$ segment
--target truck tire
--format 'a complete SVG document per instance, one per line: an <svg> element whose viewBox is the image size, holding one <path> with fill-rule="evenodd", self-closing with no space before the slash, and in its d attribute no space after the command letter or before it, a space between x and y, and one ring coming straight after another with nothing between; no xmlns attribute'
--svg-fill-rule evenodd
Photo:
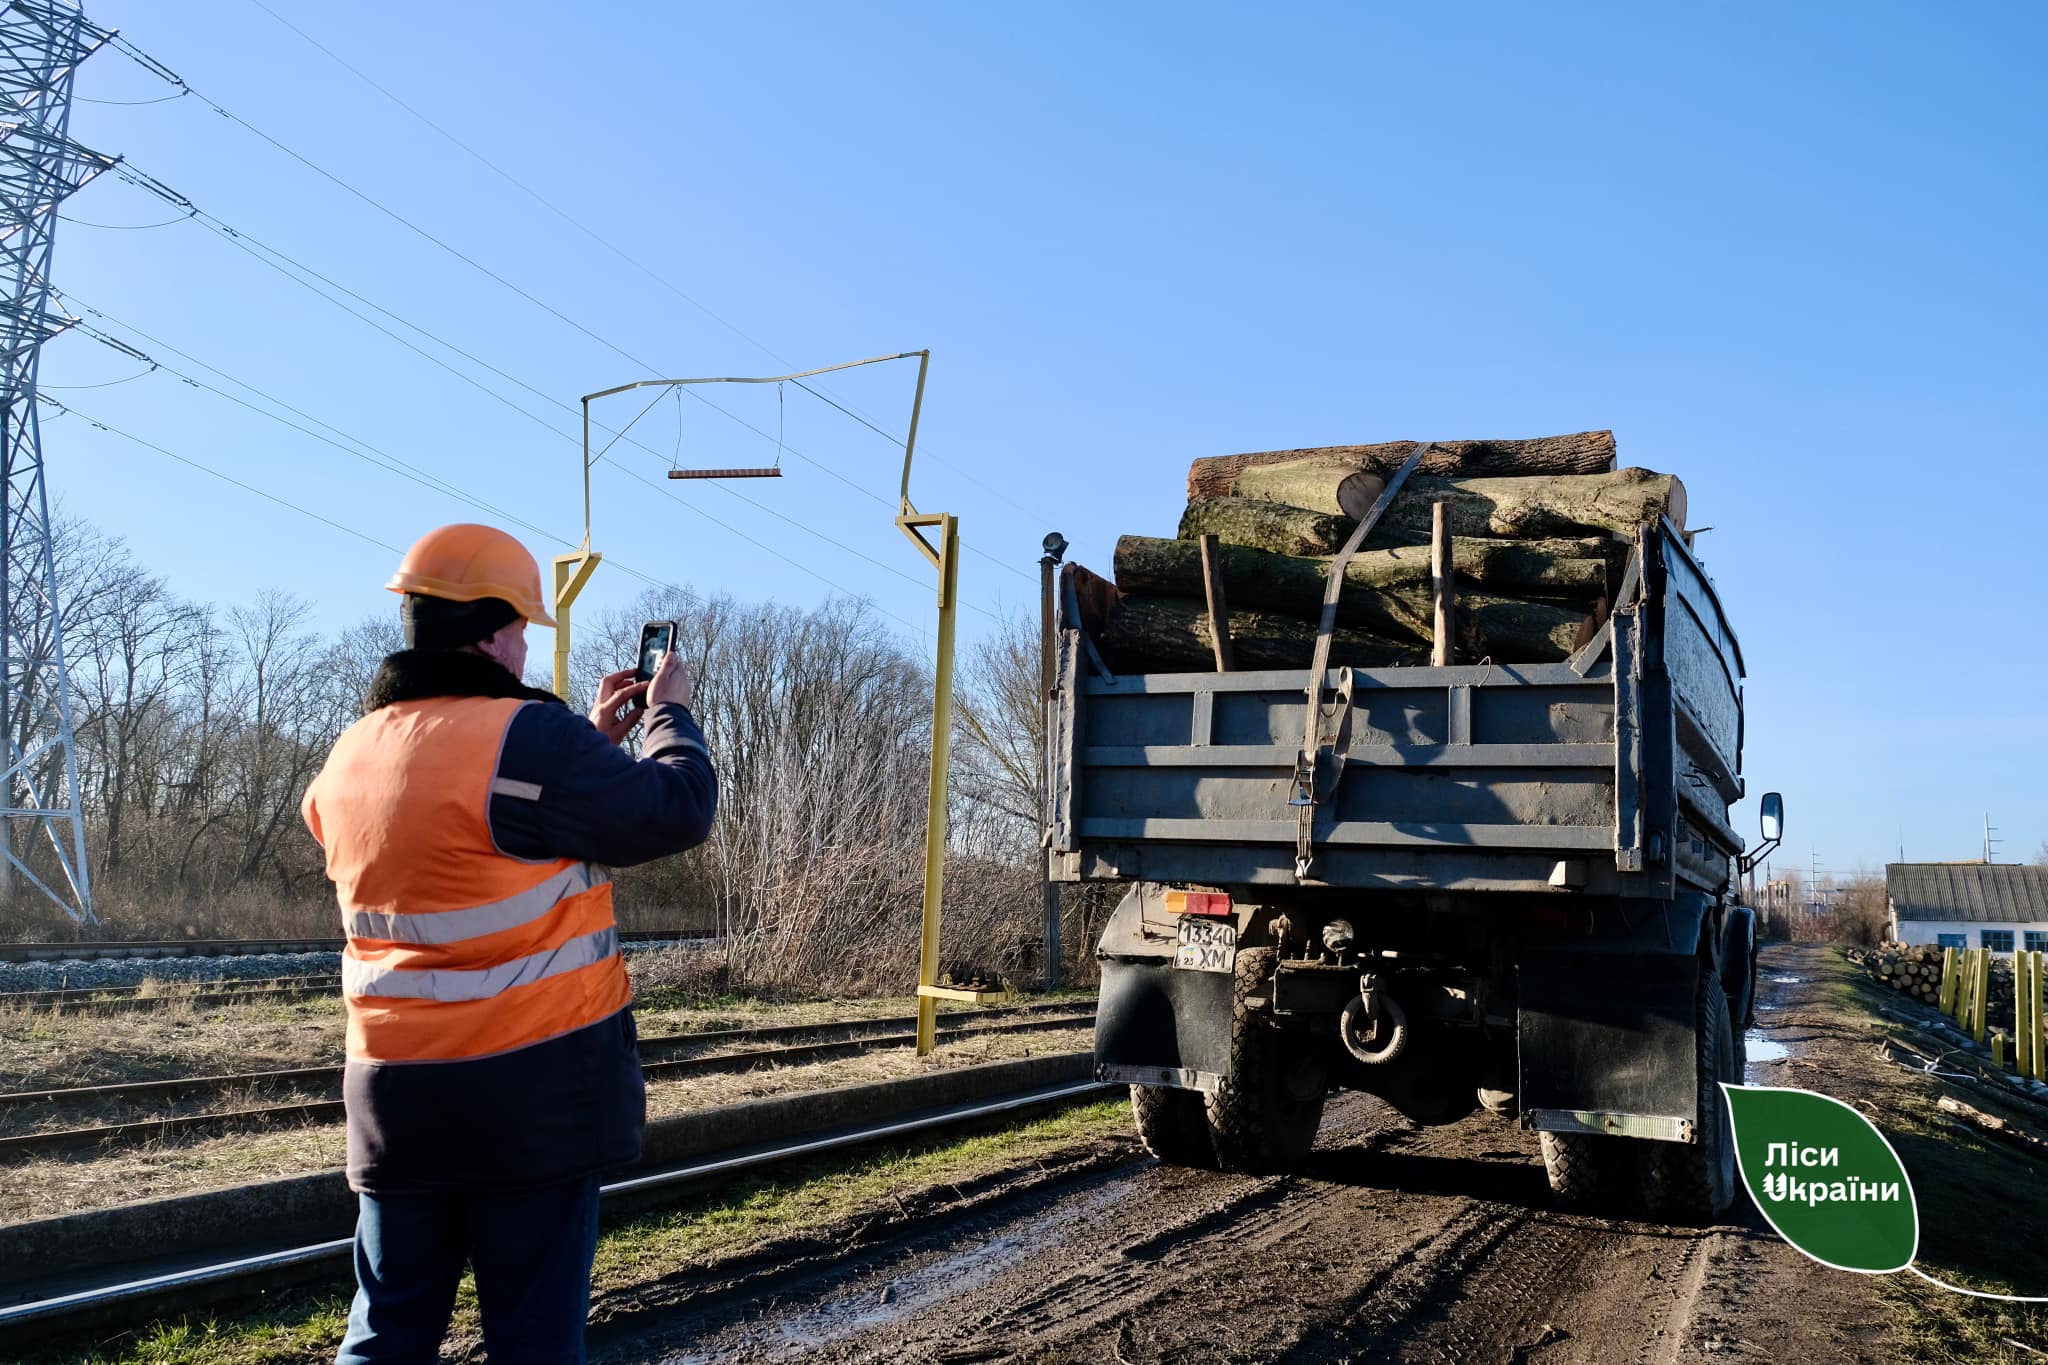
<svg viewBox="0 0 2048 1365"><path fill-rule="evenodd" d="M1580 1212L1603 1209L1613 1204L1616 1191L1618 1163L1633 1155L1620 1140L1596 1133L1540 1133L1540 1146L1553 1202L1563 1209Z"/></svg>
<svg viewBox="0 0 2048 1365"><path fill-rule="evenodd" d="M1643 1198L1652 1215L1676 1221L1707 1224L1720 1215L1732 1201L1736 1186L1735 1151L1727 1104L1718 1082L1741 1080L1740 1072L1729 1074L1738 1057L1724 985L1714 973L1703 968L1699 975L1695 1013L1699 1035L1697 1074L1698 1140L1690 1144L1656 1141L1642 1143Z"/></svg>
<svg viewBox="0 0 2048 1365"><path fill-rule="evenodd" d="M1251 1000L1269 987L1277 964L1277 951L1269 948L1239 950L1235 963L1229 1075L1205 1101L1208 1127L1216 1158L1224 1170L1268 1174L1295 1167L1308 1155L1319 1127L1327 1088L1319 1066L1303 1046L1289 1054L1287 1035L1268 1017L1251 1007Z"/></svg>
<svg viewBox="0 0 2048 1365"><path fill-rule="evenodd" d="M1138 1135L1147 1152L1164 1164L1214 1170L1217 1162L1209 1131L1203 1095L1197 1091L1135 1085L1131 1087L1131 1101Z"/></svg>

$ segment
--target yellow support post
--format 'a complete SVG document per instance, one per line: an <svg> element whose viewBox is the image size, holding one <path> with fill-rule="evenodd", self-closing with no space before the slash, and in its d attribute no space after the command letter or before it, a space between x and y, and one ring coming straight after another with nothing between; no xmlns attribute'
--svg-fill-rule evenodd
<svg viewBox="0 0 2048 1365"><path fill-rule="evenodd" d="M2031 993L2028 980L2032 967L2031 954L2023 951L2015 953L2014 964L2014 1062L2016 1070L2023 1077L2031 1074L2036 1032L2029 1011Z"/></svg>
<svg viewBox="0 0 2048 1365"><path fill-rule="evenodd" d="M2028 973L2028 1016L2034 1028L2034 1078L2038 1081L2048 1081L2048 1060L2042 1059L2042 1050L2048 1047L2048 1027L2042 1026L2042 965L2045 961L2040 952L2033 952L2027 955L2034 959L2034 970Z"/></svg>
<svg viewBox="0 0 2048 1365"><path fill-rule="evenodd" d="M2002 1070L2004 1066L2005 1038L2004 1030L2000 1029L1991 1031L1990 1042L1991 1057L1994 1067Z"/></svg>
<svg viewBox="0 0 2048 1365"><path fill-rule="evenodd" d="M938 965L947 827L947 803L950 750L955 616L957 600L958 522L953 515L938 516L940 545L938 553L939 611L932 748L928 796L928 821L920 954L917 1041L918 1056L928 1055L935 1048Z"/></svg>
<svg viewBox="0 0 2048 1365"><path fill-rule="evenodd" d="M1953 1019L1957 1013L1961 976L1957 961L1958 953L1954 947L1945 947L1943 951L1942 971L1938 999L1938 1007L1941 1012Z"/></svg>
<svg viewBox="0 0 2048 1365"><path fill-rule="evenodd" d="M920 513L910 498L910 477L929 365L929 351L903 353L920 360L905 448L896 525L938 573L939 624L936 654L932 755L928 789L927 838L918 987L917 1055L929 1055L936 1047L936 1008L940 999L971 1004L995 1004L1014 998L1008 988L985 992L937 985L948 802L947 798L952 722L953 667L959 549L958 518L948 513ZM929 529L939 533L936 547L923 533Z"/></svg>
<svg viewBox="0 0 2048 1365"><path fill-rule="evenodd" d="M553 613L556 620L553 677L553 691L565 700L569 698L569 678L571 639L570 615L572 604L601 560L601 554L589 550L585 548L573 553L554 557L554 594Z"/></svg>
<svg viewBox="0 0 2048 1365"><path fill-rule="evenodd" d="M1987 948L1977 948L1976 953L1976 988L1973 994L1976 1007L1970 1018L1970 1038L1976 1042L1985 1042L1985 1019L1991 1010L1991 950Z"/></svg>

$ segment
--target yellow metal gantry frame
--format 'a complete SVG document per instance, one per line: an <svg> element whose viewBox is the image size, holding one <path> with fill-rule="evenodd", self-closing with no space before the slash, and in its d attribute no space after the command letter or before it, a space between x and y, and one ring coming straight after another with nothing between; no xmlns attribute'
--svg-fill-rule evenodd
<svg viewBox="0 0 2048 1365"><path fill-rule="evenodd" d="M773 377L715 377L636 381L583 396L582 472L586 531L579 550L553 560L556 616L555 685L558 694L567 697L571 606L602 557L590 547L591 405L595 401L640 388L723 383L767 384L794 381L824 373L915 357L920 364L904 453L896 523L937 573L939 620L935 668L934 706L918 989L917 1054L926 1056L935 1048L937 1003L942 1000L973 1004L1001 1003L1013 997L1009 990L981 991L939 986L938 973L947 825L959 544L958 518L949 513L920 513L910 499L910 476L930 357L929 349L875 357ZM926 537L927 530L937 532L937 545Z"/></svg>
<svg viewBox="0 0 2048 1365"><path fill-rule="evenodd" d="M1009 990L985 991L939 986L938 977L946 843L952 719L954 647L959 553L958 518L950 513L920 513L910 498L910 475L930 353L922 351L899 493L899 511L894 522L937 572L939 616L934 677L934 704L918 989L917 1054L928 1055L935 1049L937 1004L942 1000L973 1004L999 1003L1012 998ZM937 532L937 545L926 537L927 530Z"/></svg>
<svg viewBox="0 0 2048 1365"><path fill-rule="evenodd" d="M914 357L928 358L928 352L907 352L874 357L777 376L759 377L700 377L636 381L588 394L582 397L582 481L586 533L577 551L554 558L554 613L557 623L555 639L554 691L567 699L571 639L570 608L603 556L591 548L591 491L590 472L595 462L591 449L591 403L640 388L657 387L673 388L707 384L780 384L832 372ZM597 456L598 460L625 434L621 430ZM916 415L913 411L912 428L914 433ZM920 396L922 391L922 368L920 372Z"/></svg>

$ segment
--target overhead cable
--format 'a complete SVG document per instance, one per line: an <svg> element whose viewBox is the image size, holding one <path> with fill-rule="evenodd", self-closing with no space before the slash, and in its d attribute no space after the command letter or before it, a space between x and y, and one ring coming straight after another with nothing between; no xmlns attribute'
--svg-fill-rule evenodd
<svg viewBox="0 0 2048 1365"><path fill-rule="evenodd" d="M514 282L340 176L333 173L203 93L117 32L110 41L119 49L180 90L187 91L220 116L248 130L253 135L357 199L593 341L654 376L661 375L661 368L629 351ZM887 507L894 505L794 447L787 447L790 454ZM767 439L766 433L692 388L689 396ZM963 542L963 546L1027 580L1031 576L1015 566ZM855 418L871 429L887 437L881 428L863 418ZM853 416L844 405L832 401L834 408ZM825 397L815 388L800 386L817 397ZM189 207L190 201L178 195L178 201ZM198 214L203 221L210 215Z"/></svg>
<svg viewBox="0 0 2048 1365"><path fill-rule="evenodd" d="M698 311L788 369L796 364L704 303L663 274L630 253L367 74L261 0L249 2L392 103L521 192ZM949 468L1022 514L1039 515L1006 493L953 462L927 451L928 458ZM830 399L820 388L798 385L901 447L903 441L880 428L853 408Z"/></svg>

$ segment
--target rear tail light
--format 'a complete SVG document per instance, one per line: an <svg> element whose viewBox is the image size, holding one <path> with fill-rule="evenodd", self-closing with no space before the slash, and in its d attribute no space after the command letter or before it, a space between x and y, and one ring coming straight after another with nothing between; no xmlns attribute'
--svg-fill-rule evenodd
<svg viewBox="0 0 2048 1365"><path fill-rule="evenodd" d="M1167 912L1178 915L1183 914L1216 917L1231 916L1234 911L1232 899L1228 894L1210 892L1168 891L1165 896Z"/></svg>

